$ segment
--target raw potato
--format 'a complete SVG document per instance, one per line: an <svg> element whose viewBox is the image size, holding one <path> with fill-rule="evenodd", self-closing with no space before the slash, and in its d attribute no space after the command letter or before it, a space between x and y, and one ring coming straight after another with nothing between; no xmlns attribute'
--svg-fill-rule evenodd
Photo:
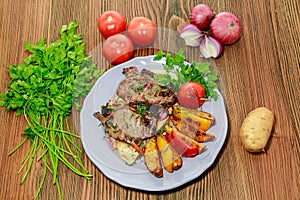
<svg viewBox="0 0 300 200"><path fill-rule="evenodd" d="M249 113L242 124L240 131L240 137L243 145L246 150L250 152L264 152L266 146L270 136L273 124L274 119L274 115L271 111L264 107L259 107Z"/></svg>

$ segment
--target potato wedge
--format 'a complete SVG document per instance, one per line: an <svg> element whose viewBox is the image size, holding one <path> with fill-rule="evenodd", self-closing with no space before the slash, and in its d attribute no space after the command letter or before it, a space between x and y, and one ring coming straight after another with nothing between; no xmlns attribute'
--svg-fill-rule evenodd
<svg viewBox="0 0 300 200"><path fill-rule="evenodd" d="M173 155L173 157L172 155L174 161L173 162L172 164L173 170L177 170L181 168L183 163L182 159L178 153L174 150L172 151Z"/></svg>
<svg viewBox="0 0 300 200"><path fill-rule="evenodd" d="M250 152L264 152L271 133L272 128L274 119L274 115L271 111L264 107L260 107L256 109L255 109L249 113L242 124L240 131L240 137L243 145L246 150Z"/></svg>
<svg viewBox="0 0 300 200"><path fill-rule="evenodd" d="M205 131L198 129L198 127L195 127L186 122L173 117L174 116L170 116L170 120L171 120L173 125L182 133L187 136L197 141L198 142L206 142L212 140L214 137L215 136Z"/></svg>
<svg viewBox="0 0 300 200"><path fill-rule="evenodd" d="M188 144L193 146L197 146L199 150L199 153L203 152L204 148L205 150L205 145L202 144L187 136L183 134L175 128L173 128L168 125L166 125L164 131L165 129L166 133L171 134L173 130L174 131L176 135L182 139L182 140Z"/></svg>
<svg viewBox="0 0 300 200"><path fill-rule="evenodd" d="M159 149L163 165L166 170L171 173L175 170L179 169L182 165L182 160L178 153L173 149L162 134L159 134L157 137L157 141L158 149Z"/></svg>
<svg viewBox="0 0 300 200"><path fill-rule="evenodd" d="M213 123L214 121L214 116L209 113L194 109L185 108L181 106L177 105L176 104L173 108L172 115L173 113L174 118L188 124L193 127L197 127L198 130L202 130L204 131L208 130Z"/></svg>
<svg viewBox="0 0 300 200"><path fill-rule="evenodd" d="M157 140L156 136L149 138L145 145L143 149L144 155L144 160L145 164L150 172L155 176L159 178L162 177L163 177L163 171L160 159L160 157L157 145Z"/></svg>

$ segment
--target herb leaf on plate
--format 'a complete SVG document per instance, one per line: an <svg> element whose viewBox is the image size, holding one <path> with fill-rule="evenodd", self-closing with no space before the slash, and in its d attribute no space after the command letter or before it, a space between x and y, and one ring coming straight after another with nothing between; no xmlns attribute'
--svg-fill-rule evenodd
<svg viewBox="0 0 300 200"><path fill-rule="evenodd" d="M217 83L218 79L218 74L215 70L213 73L210 67L210 63L208 62L201 63L193 61L191 64L185 63L185 57L183 49L181 49L173 55L166 53L161 50L158 51L154 57L153 61L161 61L164 57L165 61L163 66L167 73L165 74L155 74L155 80L159 83L163 85L170 85L177 92L180 87L183 83L191 81L199 83L205 87L206 93L205 98L211 98L217 101L218 95L216 91L218 87ZM173 77L169 74L171 73L175 74L176 78Z"/></svg>

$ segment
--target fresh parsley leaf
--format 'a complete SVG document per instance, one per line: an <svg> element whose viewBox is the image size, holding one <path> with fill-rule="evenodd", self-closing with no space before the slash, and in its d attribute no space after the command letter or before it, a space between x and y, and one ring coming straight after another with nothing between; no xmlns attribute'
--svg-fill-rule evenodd
<svg viewBox="0 0 300 200"><path fill-rule="evenodd" d="M71 109L73 105L79 110L81 107L79 100L86 95L93 85L93 79L98 78L104 71L96 69L96 63L92 63L91 56L85 55L85 45L82 39L82 35L75 33L78 25L74 19L67 25L63 25L60 31L60 38L54 42L46 45L46 39L41 39L35 44L30 44L24 41L25 50L31 54L28 57L23 59L23 63L9 66L8 71L11 80L8 84L8 91L0 95L0 106L5 107L7 111L14 110L18 116L23 114L28 124L24 131L25 140L13 150L10 154L14 153L17 149L23 145L26 140L30 140L30 147L29 154L32 159L44 162L48 159L51 164L44 164L44 171L50 171L53 176L53 180L57 186L59 197L61 200L60 191L60 187L57 179L58 167L58 162L61 162L75 173L88 179L91 177L80 158L81 151L74 140L78 136L70 132L67 116L71 115ZM25 172L29 172L32 166L28 159L24 159L27 163L23 162L23 166L28 166ZM69 159L73 159L78 165L74 166L70 164ZM39 151L43 152L39 159L34 159ZM24 173L26 174L22 180L24 181L28 173ZM43 180L47 175L44 173ZM65 152L68 152L67 158ZM37 191L37 196L40 190Z"/></svg>
<svg viewBox="0 0 300 200"><path fill-rule="evenodd" d="M216 91L218 87L217 83L218 79L218 75L216 71L212 72L209 62L199 63L194 61L190 64L185 62L185 57L183 49L181 49L173 55L166 53L161 50L158 51L154 57L154 61L161 61L164 57L165 61L163 66L167 73L165 74L156 74L155 79L159 84L171 86L177 92L180 87L183 83L191 81L199 83L206 89L206 94L205 98L211 98L217 101L218 95ZM176 78L172 78L171 73L175 74Z"/></svg>
<svg viewBox="0 0 300 200"><path fill-rule="evenodd" d="M143 104L139 104L138 106L137 104L137 114L138 114L143 117L145 113L145 110L146 112L148 108L147 105Z"/></svg>
<svg viewBox="0 0 300 200"><path fill-rule="evenodd" d="M170 74L156 74L154 78L156 82L157 82L162 85L170 85L172 80L172 76L171 78Z"/></svg>

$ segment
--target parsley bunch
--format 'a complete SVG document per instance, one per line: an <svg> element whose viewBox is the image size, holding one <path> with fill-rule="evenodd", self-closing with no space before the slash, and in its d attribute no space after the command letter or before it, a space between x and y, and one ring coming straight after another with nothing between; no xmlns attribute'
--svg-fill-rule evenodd
<svg viewBox="0 0 300 200"><path fill-rule="evenodd" d="M68 120L73 104L78 108L80 108L79 100L86 95L93 85L92 80L100 76L103 72L96 69L96 64L91 61L91 56L85 55L85 45L80 34L74 34L78 24L74 19L67 25L63 25L60 30L60 39L46 46L45 38L39 41L35 45L24 42L25 49L30 53L28 57L23 59L23 63L9 66L8 73L11 79L8 85L8 91L0 95L0 106L5 107L7 111L14 110L18 116L23 114L28 124L24 131L24 140L14 149L10 153L10 155L22 146L26 141L30 141L30 148L21 164L20 172L25 170L21 183L24 183L27 176L32 167L34 161L42 162L44 167L43 173L43 177L35 197L37 197L45 180L47 171L51 173L53 178L53 184L56 185L59 199L62 199L60 188L58 181L58 166L59 162L63 164L76 174L81 176L87 179L91 178L81 159L82 149L76 144L75 139L80 137L78 135L71 133ZM69 159L73 160L72 164Z"/></svg>
<svg viewBox="0 0 300 200"><path fill-rule="evenodd" d="M165 74L156 74L155 79L159 84L172 86L175 91L177 92L181 85L185 83L190 81L200 83L205 88L206 92L205 98L211 98L217 101L218 95L216 91L218 87L217 83L216 83L218 79L218 75L216 71L214 72L211 71L209 62L199 63L194 61L190 64L185 62L185 57L183 49L181 49L173 55L166 53L161 50L158 51L154 57L154 60L157 61L161 60L165 57L165 64L163 64L164 68L167 73ZM176 78L175 78L170 74L175 74Z"/></svg>

